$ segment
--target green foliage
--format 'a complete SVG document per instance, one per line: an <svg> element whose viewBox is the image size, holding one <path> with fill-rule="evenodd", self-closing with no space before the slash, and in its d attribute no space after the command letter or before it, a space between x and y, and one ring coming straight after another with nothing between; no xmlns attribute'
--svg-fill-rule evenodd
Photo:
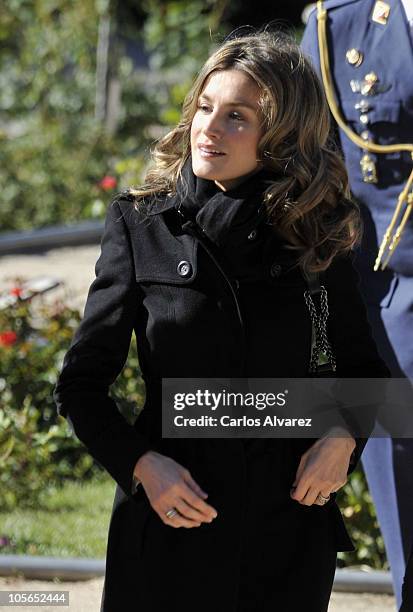
<svg viewBox="0 0 413 612"><path fill-rule="evenodd" d="M178 67L185 72L195 72L206 58L214 43L213 39L220 22L226 2L214 0L178 0L166 2L162 0L146 0L145 7L148 17L145 22L145 39L147 48L150 52L151 69L162 70ZM219 38L222 38L222 27Z"/></svg>
<svg viewBox="0 0 413 612"><path fill-rule="evenodd" d="M148 101L143 90L143 79L141 75L132 75L131 61L126 58L119 64L119 74L128 108L121 113L119 124L119 134L113 138L107 134L101 121L95 119L95 91L96 51L100 11L105 12L105 4L89 0L78 3L61 0L34 3L15 0L2 7L0 14L0 38L3 45L0 54L0 185L2 192L2 207L0 218L2 230L22 229L44 226L64 221L74 222L95 216L103 217L104 211L99 202L105 191L99 183L106 174L115 175L121 187L126 186L121 176L115 172L116 163L125 157L132 156L142 160L148 141L144 126L153 122L157 114L156 100ZM134 180L141 181L142 163L136 163Z"/></svg>
<svg viewBox="0 0 413 612"><path fill-rule="evenodd" d="M145 21L144 32L145 45L149 54L151 73L159 75L159 80L153 81L158 93L164 102L160 108L159 123L170 126L176 125L179 121L182 102L195 76L210 53L223 39L228 30L221 20L228 0L178 0L165 2L161 0L146 0L144 5L148 16Z"/></svg>
<svg viewBox="0 0 413 612"><path fill-rule="evenodd" d="M0 186L2 197L0 226L3 231L25 229L66 222L73 223L92 217L104 218L103 201L111 194L130 185L142 183L151 143L179 120L180 106L194 74L207 56L211 45L210 31L218 26L223 3L216 0L165 2L147 0L144 27L138 23L126 25L116 23L116 3L108 0L85 0L75 3L65 0L50 0L35 3L24 0L13 0L3 5L0 14ZM95 116L97 49L100 19L110 17L112 46L109 61L109 75L118 78L121 90L121 101L114 134L106 128L104 120ZM150 57L150 70L135 69L127 48L137 43L145 45ZM112 188L102 187L101 180L107 174L117 179Z"/></svg>
<svg viewBox="0 0 413 612"><path fill-rule="evenodd" d="M113 480L104 473L90 480L81 482L65 481L62 487L48 489L47 495L43 495L41 507L29 508L19 507L10 512L0 510L0 554L20 554L68 557L105 558L108 527L115 487Z"/></svg>
<svg viewBox="0 0 413 612"><path fill-rule="evenodd" d="M80 313L67 307L60 301L49 303L39 297L24 301L19 298L15 304L0 312L0 490L0 507L11 509L17 506L38 506L48 486L57 486L67 479L78 479L90 477L99 469L91 457L72 434L67 421L57 414L52 394L64 355L80 319ZM137 406L143 406L144 388L141 380L135 344L132 342L129 360L111 391L125 417L134 420Z"/></svg>
<svg viewBox="0 0 413 612"><path fill-rule="evenodd" d="M361 465L352 473L347 484L340 490L337 500L345 518L345 522L356 549L354 552L339 552L338 567L356 566L360 567L367 566L376 569L389 569L385 554L384 543L378 524L374 507Z"/></svg>
<svg viewBox="0 0 413 612"><path fill-rule="evenodd" d="M57 303L51 307L43 306L35 310L32 301L18 299L15 305L0 311L0 359L1 367L0 390L0 479L2 493L0 507L12 508L19 503L30 505L37 503L46 483L52 483L62 478L85 476L92 468L92 460L82 450L72 437L66 424L58 421L52 395L53 386L62 356L75 327L79 321L79 313Z"/></svg>
<svg viewBox="0 0 413 612"><path fill-rule="evenodd" d="M71 221L84 217L84 210L93 199L91 189L102 172L102 165L110 150L92 119L93 101L94 60L96 41L96 18L91 1L78 4L63 1L34 3L15 0L3 7L0 16L0 35L4 44L0 59L0 114L1 120L0 141L0 182L3 195L1 224L3 229L22 229L31 225L40 226L56 222L65 216Z"/></svg>

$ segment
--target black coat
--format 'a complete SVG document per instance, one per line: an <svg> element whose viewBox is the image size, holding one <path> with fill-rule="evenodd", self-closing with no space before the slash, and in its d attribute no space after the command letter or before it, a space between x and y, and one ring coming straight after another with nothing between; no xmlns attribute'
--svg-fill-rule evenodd
<svg viewBox="0 0 413 612"><path fill-rule="evenodd" d="M175 197L161 196L145 204L145 213L137 212L127 194L113 202L108 210L95 279L90 288L83 318L68 352L54 394L60 413L70 419L75 431L91 453L111 474L118 485L109 534L104 603L105 612L121 610L222 610L235 612L241 577L252 576L244 561L254 555L255 568L273 567L267 578L271 589L284 589L289 611L298 609L292 602L298 592L294 584L276 586L275 576L284 577L287 564L310 585L317 584L317 576L328 573L323 606L315 596L305 609L320 612L327 604L337 550L353 549L334 498L324 506L305 507L290 499L289 491L302 453L313 440L263 440L261 446L246 445L240 439L161 439L161 377L306 377L309 369L311 324L303 296L306 284L298 268L291 267L292 256L265 221L261 198L263 173L224 195L209 181L191 182L189 194L179 191ZM343 258L332 264L323 281L328 290L330 310L328 333L336 356L338 376L387 376L387 370L376 351L350 259ZM219 511L215 521L195 529L174 529L163 524L150 505L142 486L132 495L132 472L139 457L150 448L168 455L189 469L194 479L209 494L208 502ZM146 386L146 403L133 427L125 421L107 392L126 361L133 330L136 334L140 366ZM353 469L366 440L358 440ZM271 495L261 495L271 479ZM253 531L265 523L266 531ZM259 448L256 462L250 459ZM264 521L265 508L272 509ZM252 537L242 541L247 531ZM258 505L249 507L252 498Z"/></svg>

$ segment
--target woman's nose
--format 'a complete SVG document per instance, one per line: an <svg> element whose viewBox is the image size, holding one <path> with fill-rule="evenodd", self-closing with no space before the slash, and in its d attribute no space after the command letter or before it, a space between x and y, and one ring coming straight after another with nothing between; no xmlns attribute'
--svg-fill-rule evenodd
<svg viewBox="0 0 413 612"><path fill-rule="evenodd" d="M223 134L223 128L222 123L219 118L215 116L209 115L206 119L204 126L204 133L208 136L214 136L220 138Z"/></svg>

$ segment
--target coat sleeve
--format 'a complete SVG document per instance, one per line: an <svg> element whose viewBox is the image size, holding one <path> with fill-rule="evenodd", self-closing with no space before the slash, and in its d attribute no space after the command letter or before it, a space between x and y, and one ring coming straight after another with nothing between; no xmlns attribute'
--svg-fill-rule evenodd
<svg viewBox="0 0 413 612"><path fill-rule="evenodd" d="M359 277L352 263L352 255L337 258L325 273L325 282L328 295L329 314L328 325L328 336L335 355L337 367L336 374L339 379L345 378L364 379L385 379L391 376L389 369L379 354L367 316L367 311L359 289ZM357 410L351 411L350 415L346 420L349 428L356 441L356 446L350 464L350 472L355 468L367 441L366 428L373 430L376 414L374 406L370 405L367 410L363 410L363 422L361 426L357 421ZM372 399L380 402L380 385L376 385L372 392ZM359 436L361 429L363 437Z"/></svg>
<svg viewBox="0 0 413 612"><path fill-rule="evenodd" d="M76 331L64 360L53 394L59 414L67 418L71 424L77 437L84 443L90 453L111 475L128 496L133 492L132 481L134 467L140 456L150 449L149 443L120 413L115 402L108 394L109 388L121 371L127 358L136 316L139 310L140 293L136 282L129 234L118 201L113 201L108 208L101 244L101 252L95 267L95 279L89 289L83 318Z"/></svg>

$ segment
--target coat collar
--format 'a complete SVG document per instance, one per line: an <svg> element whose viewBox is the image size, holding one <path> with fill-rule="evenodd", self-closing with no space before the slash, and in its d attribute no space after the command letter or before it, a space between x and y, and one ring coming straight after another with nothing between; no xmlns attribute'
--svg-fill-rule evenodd
<svg viewBox="0 0 413 612"><path fill-rule="evenodd" d="M267 212L263 200L263 193L268 187L268 183L279 179L278 175L265 169L249 178L236 189L225 192L216 189L212 181L200 181L200 185L192 174L191 160L188 160L185 170L187 182L186 187L182 190L182 182L178 184L176 193L169 195L165 193L154 195L139 207L143 215L154 218L168 211L174 211L179 220L179 227L174 225L174 235L187 249L183 258L192 264L195 275L197 262L196 255L198 242L202 238L209 246L213 245L230 277L241 281L253 281L262 280L272 282L281 274L288 271L297 264L290 251L285 251L282 239L277 235L267 217ZM154 255L157 267L159 267L159 254L165 247L164 241L170 236L169 222L155 225L158 246ZM185 227L189 222L203 233L197 236L199 240L187 239L194 234ZM176 277L176 268L166 273L163 279ZM193 281L194 275L179 280L179 284ZM138 279L148 280L147 270ZM148 259L147 252L142 259L147 265ZM167 258L168 266L172 262ZM127 199L134 198L130 194Z"/></svg>
<svg viewBox="0 0 413 612"><path fill-rule="evenodd" d="M261 190L264 181L277 180L277 175L273 172L263 169L257 174L252 176L239 186L227 192L225 192L214 186L212 181L196 178L192 171L192 160L190 155L183 166L182 173L186 182L186 187L182 188L182 176L178 181L176 192L172 194L159 193L153 196L151 200L145 206L145 213L149 216L161 214L173 208L178 208L184 198L183 195L189 185L190 193L185 192L185 196L189 196L194 195L201 200L203 204L211 197L226 199L229 201L236 199L244 199L251 196L260 182Z"/></svg>
<svg viewBox="0 0 413 612"><path fill-rule="evenodd" d="M151 216L163 213L175 207L177 203L177 194L157 194L145 207L145 211L146 215Z"/></svg>

